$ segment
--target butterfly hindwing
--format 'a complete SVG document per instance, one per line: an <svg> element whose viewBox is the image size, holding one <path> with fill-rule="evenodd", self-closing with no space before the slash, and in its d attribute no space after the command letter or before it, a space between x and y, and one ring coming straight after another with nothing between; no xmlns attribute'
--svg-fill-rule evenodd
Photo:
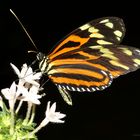
<svg viewBox="0 0 140 140"><path fill-rule="evenodd" d="M66 89L66 90L83 92L85 91L92 92L96 90L102 90L109 86L114 78L127 73L135 70L139 68L140 66L140 50L135 48L121 45L107 45L105 46L91 46L84 49L79 50L79 52L73 53L73 54L61 59L56 60L52 62L51 61L51 66L48 70L48 74L50 75L50 79L60 88Z"/></svg>

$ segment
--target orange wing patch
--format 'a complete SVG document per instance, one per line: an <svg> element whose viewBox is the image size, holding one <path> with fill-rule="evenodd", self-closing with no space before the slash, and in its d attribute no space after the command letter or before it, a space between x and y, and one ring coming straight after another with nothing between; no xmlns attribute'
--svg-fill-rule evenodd
<svg viewBox="0 0 140 140"><path fill-rule="evenodd" d="M67 38L57 46L55 50L51 53L49 57L51 60L55 58L57 56L65 53L79 48L79 47L87 42L88 42L89 38L82 38L76 35L71 35ZM58 51L61 47L69 42L69 41L74 42L78 42L79 44L79 45L75 47L71 47L73 46L67 48L67 46L64 47L66 48L64 48L59 51Z"/></svg>

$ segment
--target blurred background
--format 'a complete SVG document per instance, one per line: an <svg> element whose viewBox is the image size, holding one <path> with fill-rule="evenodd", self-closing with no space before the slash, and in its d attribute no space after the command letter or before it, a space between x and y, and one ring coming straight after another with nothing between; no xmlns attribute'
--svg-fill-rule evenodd
<svg viewBox="0 0 140 140"><path fill-rule="evenodd" d="M28 50L35 50L35 49L22 29L19 24L10 12L9 9L13 9L24 25L34 41L39 51L43 52L47 54L58 41L74 29L94 19L106 16L116 16L122 18L126 26L126 35L122 43L123 44L140 48L139 35L140 31L139 20L139 10L137 7L137 3L131 2L123 3L120 1L104 2L100 1L68 1L43 1L11 0L1 0L0 3L0 72L0 89L10 86L11 82L17 78L10 66L9 63L13 63L20 68L24 62L29 64L36 59L36 55L27 53ZM46 108L47 101L57 102L57 110L67 115L64 124L50 124L38 132L39 139L44 140L52 140L57 139L66 140L95 140L107 138L113 140L119 140L140 138L140 92L139 88L140 84L140 70L120 77L114 80L111 86L103 91L99 91L92 93L83 93L71 92L74 105L71 107L66 104L61 97L54 84L50 81L44 86L46 95L42 100L42 105L37 107L36 122L41 122Z"/></svg>

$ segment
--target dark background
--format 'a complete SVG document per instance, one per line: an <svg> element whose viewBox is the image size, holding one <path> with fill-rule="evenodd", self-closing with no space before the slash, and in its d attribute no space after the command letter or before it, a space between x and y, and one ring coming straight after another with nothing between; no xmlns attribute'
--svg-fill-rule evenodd
<svg viewBox="0 0 140 140"><path fill-rule="evenodd" d="M16 1L15 0L11 1L1 0L0 3L0 67L1 72L0 73L1 88L8 87L10 86L11 82L17 78L10 67L9 63L11 62L20 68L21 65L25 62L29 64L37 57L33 54L28 54L26 51L35 49L18 23L9 11L10 8L12 8L25 26L40 51L47 53L61 38L79 26L93 19L106 16L116 16L122 18L126 25L126 35L122 43L139 48L140 48L139 37L140 28L139 11L137 7L137 3L133 1L125 3L121 1L108 1L104 2L100 1L89 1L85 0L81 1L36 1L32 0L28 1L24 0ZM140 96L139 85L140 87L140 70L115 79L112 85L104 91L99 91L92 93L78 93L72 92L73 104L72 108L64 103L55 86L49 81L45 86L45 91L47 94L44 98L40 107L38 107L37 112L36 122L40 122L44 116L47 102L49 99L53 102L57 102L57 109L61 112L67 114L64 124L50 124L38 133L39 139L46 140L44 139L51 140L57 139L66 140L93 140L104 139L119 140L140 138Z"/></svg>

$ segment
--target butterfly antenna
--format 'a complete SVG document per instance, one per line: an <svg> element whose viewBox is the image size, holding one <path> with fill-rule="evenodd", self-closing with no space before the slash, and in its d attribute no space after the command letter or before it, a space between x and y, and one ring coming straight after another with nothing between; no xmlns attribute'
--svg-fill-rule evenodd
<svg viewBox="0 0 140 140"><path fill-rule="evenodd" d="M28 37L31 42L36 49L37 50L38 50L34 42L31 37L22 23L17 16L13 11L11 8L10 11L19 23Z"/></svg>
<svg viewBox="0 0 140 140"><path fill-rule="evenodd" d="M41 86L42 89L43 87L50 79L48 78Z"/></svg>

